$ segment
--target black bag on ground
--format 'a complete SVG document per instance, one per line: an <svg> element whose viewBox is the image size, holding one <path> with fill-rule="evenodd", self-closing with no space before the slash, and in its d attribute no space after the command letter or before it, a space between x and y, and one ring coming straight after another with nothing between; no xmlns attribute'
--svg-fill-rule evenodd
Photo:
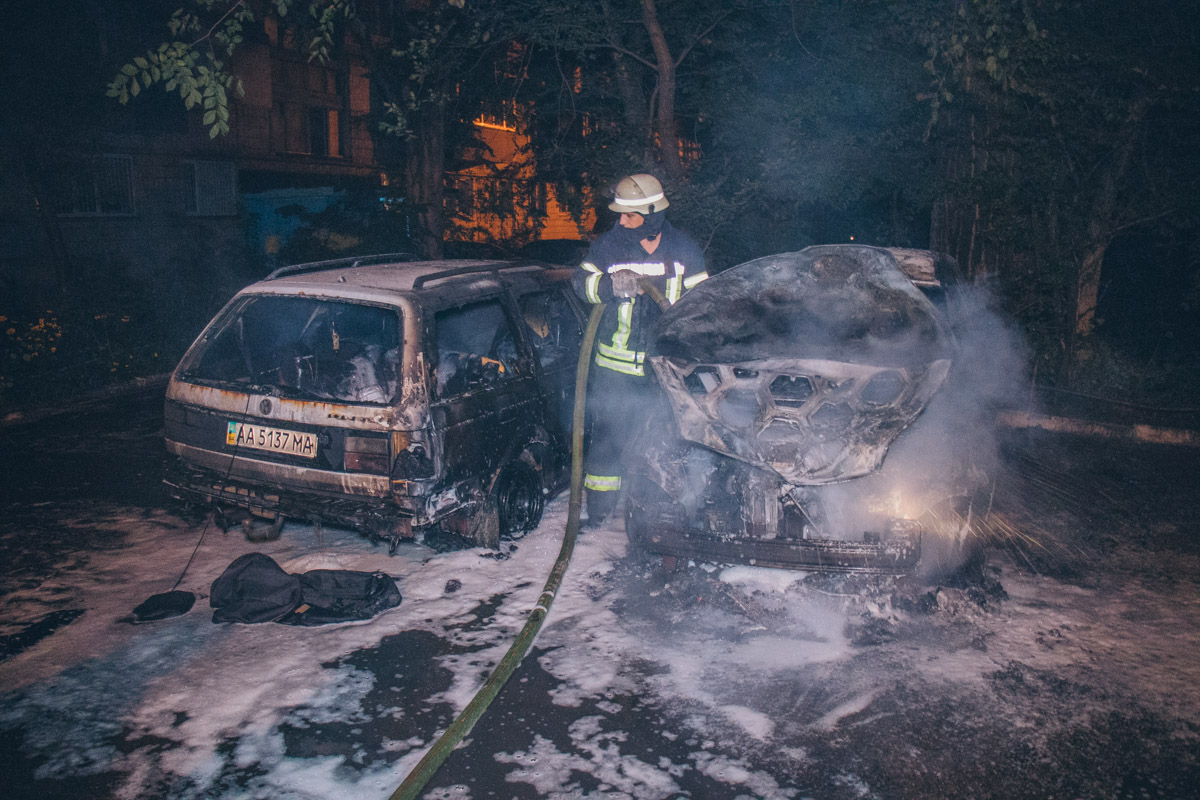
<svg viewBox="0 0 1200 800"><path fill-rule="evenodd" d="M210 590L210 604L215 610L213 616L213 623L230 622L256 623L278 620L299 606L302 601L302 589L299 577L286 572L270 557L260 553L249 553L235 559L213 583Z"/></svg>
<svg viewBox="0 0 1200 800"><path fill-rule="evenodd" d="M382 572L371 573L345 570L315 570L297 575L287 573L267 555L252 552L236 559L212 585L209 604L215 609L212 622L240 622L249 623L275 621L287 624L310 626L368 619L385 610L400 605L401 596L394 579Z"/></svg>
<svg viewBox="0 0 1200 800"><path fill-rule="evenodd" d="M401 595L393 578L381 572L372 573L346 570L313 570L299 575L302 588L302 605L278 621L285 624L309 626L368 619L385 610L400 605Z"/></svg>
<svg viewBox="0 0 1200 800"><path fill-rule="evenodd" d="M144 622L161 620L185 614L191 609L195 601L195 595L191 592L176 590L165 592L153 595L133 609L134 622Z"/></svg>

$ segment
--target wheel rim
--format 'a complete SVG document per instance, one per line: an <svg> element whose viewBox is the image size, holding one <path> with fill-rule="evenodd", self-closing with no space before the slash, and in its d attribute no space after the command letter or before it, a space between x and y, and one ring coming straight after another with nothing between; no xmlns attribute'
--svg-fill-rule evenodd
<svg viewBox="0 0 1200 800"><path fill-rule="evenodd" d="M519 538L535 528L540 521L544 507L544 500L540 476L533 467L522 461L518 461L508 467L501 477L496 494L499 518L500 534L502 538Z"/></svg>

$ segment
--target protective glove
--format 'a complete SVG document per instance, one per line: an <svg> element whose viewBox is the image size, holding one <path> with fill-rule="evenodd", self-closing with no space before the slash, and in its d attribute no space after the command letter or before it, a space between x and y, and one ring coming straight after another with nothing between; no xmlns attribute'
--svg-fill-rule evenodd
<svg viewBox="0 0 1200 800"><path fill-rule="evenodd" d="M620 270L611 274L612 286L614 295L623 298L628 298L640 293L641 290L638 284L638 274L631 270Z"/></svg>

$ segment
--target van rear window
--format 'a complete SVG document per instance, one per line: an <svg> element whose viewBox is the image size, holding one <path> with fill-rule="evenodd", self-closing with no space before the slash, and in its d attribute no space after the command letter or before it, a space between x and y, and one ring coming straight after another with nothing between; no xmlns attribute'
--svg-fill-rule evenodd
<svg viewBox="0 0 1200 800"><path fill-rule="evenodd" d="M288 296L255 295L232 307L191 355L180 376L186 381L302 399L327 400L348 403L384 404L396 397L400 372L400 316L398 310L357 303Z"/></svg>

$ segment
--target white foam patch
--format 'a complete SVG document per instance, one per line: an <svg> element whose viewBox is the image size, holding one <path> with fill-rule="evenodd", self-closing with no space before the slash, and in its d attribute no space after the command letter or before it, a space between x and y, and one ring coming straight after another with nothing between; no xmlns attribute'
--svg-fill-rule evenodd
<svg viewBox="0 0 1200 800"><path fill-rule="evenodd" d="M881 692L876 690L859 695L839 705L821 717L812 726L824 730L832 730L846 717L859 713L869 707Z"/></svg>
<svg viewBox="0 0 1200 800"><path fill-rule="evenodd" d="M740 705L722 705L718 710L749 734L760 740L765 740L769 739L774 730L774 723L767 714Z"/></svg>
<svg viewBox="0 0 1200 800"><path fill-rule="evenodd" d="M631 798L661 798L681 791L672 776L655 764L650 764L633 755L620 751L626 735L622 732L602 731L598 717L585 717L577 720L570 726L569 733L576 752L562 753L553 743L538 735L528 750L495 754L496 762L517 766L506 775L508 782L529 784L539 796L549 798L581 797L582 787L570 778L573 772L589 773L602 783L602 791L617 792Z"/></svg>
<svg viewBox="0 0 1200 800"><path fill-rule="evenodd" d="M698 771L715 780L736 786L744 786L752 792L753 796L765 800L772 800L797 797L799 790L789 787L781 787L775 778L765 773L748 769L744 761L717 755L704 751L690 754Z"/></svg>
<svg viewBox="0 0 1200 800"><path fill-rule="evenodd" d="M758 589L774 592L784 592L805 577L806 573L773 568L742 566L733 566L722 569L719 576L720 581L730 584L752 589Z"/></svg>
<svg viewBox="0 0 1200 800"><path fill-rule="evenodd" d="M646 684L670 705L678 701L709 705L716 716L731 718L722 708L733 707L712 691L728 682L726 676L771 676L848 656L844 630L846 618L842 609L827 609L808 603L793 607L789 616L794 635L782 635L774 632L745 637L737 642L713 639L708 633L682 632L667 641L636 623L616 616L607 606L597 604L588 593L586 577L574 575L574 561L567 582L538 641L545 644L563 644L540 657L542 666L562 682L553 692L555 703L576 707L604 692L634 694L648 687L632 683L627 665L634 660L663 666ZM739 727L757 739L770 735L770 727L763 722L769 709L745 709L732 717ZM743 579L771 587L791 585L771 574L762 582L754 578L755 568L744 568ZM587 547L605 549L596 539L586 539ZM591 563L586 549L579 565Z"/></svg>

